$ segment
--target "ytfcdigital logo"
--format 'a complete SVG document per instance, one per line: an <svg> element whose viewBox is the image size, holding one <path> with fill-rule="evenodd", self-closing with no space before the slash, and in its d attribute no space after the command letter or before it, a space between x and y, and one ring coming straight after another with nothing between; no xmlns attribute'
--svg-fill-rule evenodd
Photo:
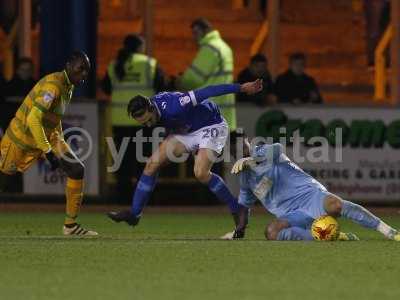
<svg viewBox="0 0 400 300"><path fill-rule="evenodd" d="M151 143L152 153L151 159L153 163L163 162L159 160L167 160L174 163L180 163L185 161L189 158L190 154L196 154L200 144L207 145L214 150L222 147L221 143L226 140L222 155L216 155L215 151L208 151L207 154L212 162L224 162L229 163L235 160L243 157L245 144L249 143L250 149L262 144L270 144L274 143L273 137L257 137L249 139L242 137L237 138L234 145L229 142L229 137L224 131L224 136L221 135L223 131L216 130L214 134L202 134L196 135L188 134L186 139L183 139L181 134L179 140L172 135L167 137L168 140L159 151L160 144L166 139L164 137L166 132L164 128L155 128L152 133L152 137L144 137L143 130L139 130L134 137L124 137L117 146L113 137L106 137L106 142L114 163L106 168L108 172L116 172L120 167L127 151L130 143L135 143L135 148L136 160L141 163L145 163L151 158L144 155L144 143ZM283 151L297 163L309 162L313 163L330 162L334 162L341 163L343 158L342 151L342 128L336 128L334 134L335 145L330 144L326 137L313 137L307 141L301 136L299 131L295 131L292 137L286 138L286 128L281 128L280 131L283 135L278 141L282 146ZM243 133L243 129L237 129L237 132ZM193 149L186 150L197 143ZM189 144L183 144L185 140ZM206 143L202 139L207 139ZM234 153L234 157L230 154Z"/></svg>
<svg viewBox="0 0 400 300"><path fill-rule="evenodd" d="M60 149L58 149L61 154L62 159L68 162L72 163L76 162L76 157L83 162L89 158L92 153L93 149L93 140L89 132L82 128L78 127L70 127L63 131L64 135L64 139L71 149L73 151L72 156L67 155L68 152L62 150L63 145L59 145Z"/></svg>
<svg viewBox="0 0 400 300"><path fill-rule="evenodd" d="M210 145L210 149L222 148L224 140L226 142L221 155L216 155L215 151L207 151L210 161L217 162L224 162L229 163L244 156L244 149L247 142L251 149L262 144L273 144L275 140L271 137L256 137L252 138L240 137L237 138L234 145L230 143L228 133L222 130L217 130L212 134L201 134L192 137L191 144L195 138L194 149L187 151L189 147L171 135L166 138L166 129L157 126L152 132L151 137L145 137L142 130L137 131L134 137L123 137L117 144L113 137L106 137L105 141L112 159L112 164L107 167L107 172L112 173L118 171L128 150L129 143L135 143L135 150L136 161L140 163L147 163L150 157L144 155L144 145L150 143L153 155L151 157L152 161L157 163L161 160L167 160L174 163L178 163L185 162L191 154L195 155L200 144L205 145ZM309 162L313 163L330 162L342 163L342 129L337 127L333 134L335 141L334 145L330 144L326 137L313 137L307 141L301 136L299 131L295 131L291 137L287 138L285 127L279 130L282 135L277 142L281 143L283 151L297 163ZM66 142L71 148L73 152L71 156L64 154L61 157L66 161L73 163L77 158L83 162L88 159L94 149L93 140L89 132L82 128L78 127L69 127L64 132L64 137ZM167 138L168 142L164 144L163 150L159 150L160 146ZM237 129L237 132L243 133L243 129ZM201 139L207 139L206 143Z"/></svg>
<svg viewBox="0 0 400 300"><path fill-rule="evenodd" d="M56 152L60 154L60 158L65 161L71 163L76 163L78 159L83 162L89 158L92 153L93 149L93 141L91 136L88 131L80 127L69 127L65 124L68 128L63 131L64 139L65 143L58 143L56 147L57 147ZM39 162L39 175L43 175L45 177L43 179L45 183L50 184L64 184L66 179L66 175L60 170L51 171L50 164L43 160Z"/></svg>

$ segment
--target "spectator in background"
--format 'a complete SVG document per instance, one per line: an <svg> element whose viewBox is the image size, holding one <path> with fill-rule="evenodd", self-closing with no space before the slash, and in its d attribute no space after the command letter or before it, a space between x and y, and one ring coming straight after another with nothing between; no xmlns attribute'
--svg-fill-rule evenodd
<svg viewBox="0 0 400 300"><path fill-rule="evenodd" d="M0 107L4 108L3 107L4 100L5 94L5 86L6 82L2 74L2 72L0 72ZM5 118L3 109L0 109L0 139L1 139L4 133L4 131L7 126L4 121ZM1 64L0 66L0 71L1 69Z"/></svg>
<svg viewBox="0 0 400 300"><path fill-rule="evenodd" d="M24 96L30 92L34 85L35 85L36 81L33 76L34 76L34 66L33 61L29 58L26 57L18 59L17 66L14 76L6 85L6 97L21 97L21 102Z"/></svg>
<svg viewBox="0 0 400 300"><path fill-rule="evenodd" d="M270 73L268 69L268 63L267 59L264 55L260 54L256 54L251 58L249 66L244 69L239 73L237 81L240 83L252 82L259 78L263 79L263 90L258 93L253 95L249 95L244 93L239 93L236 98L238 102L247 103L251 103L255 104L259 106L264 106L273 105L276 101L276 97L273 93L273 82Z"/></svg>
<svg viewBox="0 0 400 300"><path fill-rule="evenodd" d="M113 134L117 149L120 149L125 137L134 137L137 131L143 129L128 116L127 109L129 101L135 96L139 94L150 97L164 90L165 88L165 82L163 73L155 59L144 54L145 50L145 40L140 36L135 34L126 36L123 43L123 47L119 50L117 58L109 64L107 72L102 82L102 88L105 93L111 96L111 119ZM117 180L117 190L121 200L130 198L132 191L132 177L138 177L141 173L141 169L136 157L136 143L129 142L120 167L116 174ZM146 137L151 136L152 128L145 128L143 135ZM144 156L151 151L146 143Z"/></svg>
<svg viewBox="0 0 400 300"><path fill-rule="evenodd" d="M6 81L5 80L3 76L2 72L0 72L0 104L2 104L4 100L5 94ZM0 69L1 71L1 67Z"/></svg>
<svg viewBox="0 0 400 300"><path fill-rule="evenodd" d="M177 88L180 90L190 90L212 85L233 83L233 53L231 48L222 38L219 32L213 28L210 22L203 18L198 18L192 22L191 26L193 38L194 38L199 47L197 54L191 64L184 73L177 81ZM236 117L235 98L234 94L230 94L211 98L219 107L223 116L227 122L231 131L236 129L237 123Z"/></svg>
<svg viewBox="0 0 400 300"><path fill-rule="evenodd" d="M390 21L390 1L386 0L364 0L364 8L366 24L366 42L368 65L369 67L373 67L375 58L375 50L386 28Z"/></svg>
<svg viewBox="0 0 400 300"><path fill-rule="evenodd" d="M311 76L307 75L304 71L306 64L306 56L302 53L293 53L289 59L289 69L284 73L277 77L275 86L275 90L279 103L289 103L293 104L312 103L322 103L323 101L315 81Z"/></svg>

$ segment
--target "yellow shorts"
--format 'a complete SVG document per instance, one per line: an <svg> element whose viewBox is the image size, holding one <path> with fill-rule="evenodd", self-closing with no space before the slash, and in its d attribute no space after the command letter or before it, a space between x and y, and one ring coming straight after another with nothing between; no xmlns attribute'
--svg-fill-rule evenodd
<svg viewBox="0 0 400 300"><path fill-rule="evenodd" d="M1 139L0 152L0 171L11 176L17 172L24 172L35 162L39 159L44 157L43 151L39 150L24 151L19 147L11 140L7 134ZM60 139L58 134L54 134L50 137L49 141L52 147L58 156L71 151L68 145L63 139Z"/></svg>

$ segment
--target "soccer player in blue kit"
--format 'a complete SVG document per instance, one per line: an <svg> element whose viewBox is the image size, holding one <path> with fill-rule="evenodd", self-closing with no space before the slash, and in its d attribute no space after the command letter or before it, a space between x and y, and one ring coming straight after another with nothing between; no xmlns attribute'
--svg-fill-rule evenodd
<svg viewBox="0 0 400 300"><path fill-rule="evenodd" d="M222 178L216 174L210 171L217 157L221 154L226 142L229 133L229 129L216 104L209 100L209 98L226 94L242 92L249 94L255 94L262 90L262 80L241 84L225 84L211 86L183 93L179 92L163 92L149 98L140 95L133 98L128 105L128 114L142 125L150 127L160 125L166 128L168 135L158 148L147 161L133 196L131 209L118 212L109 212L108 217L117 222L123 221L134 227L138 224L144 207L150 196L156 184L157 174L161 167L171 160L171 154L175 157L179 157L185 153L197 152L195 157L194 170L195 177L202 183L208 186L211 191L222 201L228 205L237 225L238 219L239 205L236 198L232 195Z"/></svg>
<svg viewBox="0 0 400 300"><path fill-rule="evenodd" d="M282 145L278 143L272 144L263 144L252 147L244 133L233 132L230 136L230 151L232 156L236 157L238 153L243 153L243 158L238 159L231 170L233 174L240 174L240 185L239 202L242 206L239 215L239 224L234 231L225 235L223 239L236 239L244 237L249 207L259 200L266 209L276 217L266 228L265 237L269 240L313 240L310 229L313 220L323 215L329 215L333 217L344 217L364 227L376 230L389 239L400 241L400 233L385 223L366 209L354 203L344 200L337 196L328 192L324 186L301 169L284 154ZM359 240L353 233L339 233L339 240Z"/></svg>

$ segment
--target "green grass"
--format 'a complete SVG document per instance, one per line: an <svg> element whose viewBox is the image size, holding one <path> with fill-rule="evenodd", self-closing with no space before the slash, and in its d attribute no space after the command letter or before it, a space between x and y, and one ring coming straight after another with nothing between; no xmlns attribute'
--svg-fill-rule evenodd
<svg viewBox="0 0 400 300"><path fill-rule="evenodd" d="M356 232L363 241L354 242L269 242L264 240L263 233L267 218L261 215L253 217L245 241L220 241L216 238L232 228L230 216L212 215L146 215L135 230L124 225L112 223L101 214L83 214L80 220L103 234L98 238L83 239L65 238L59 235L62 214L23 213L19 214L1 213L0 218L0 299L41 299L110 299L114 300L123 299L275 299L400 299L400 244L385 240L377 233L365 230L346 222L341 222L343 230ZM400 228L400 217L384 218L389 223Z"/></svg>

